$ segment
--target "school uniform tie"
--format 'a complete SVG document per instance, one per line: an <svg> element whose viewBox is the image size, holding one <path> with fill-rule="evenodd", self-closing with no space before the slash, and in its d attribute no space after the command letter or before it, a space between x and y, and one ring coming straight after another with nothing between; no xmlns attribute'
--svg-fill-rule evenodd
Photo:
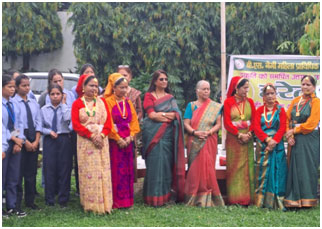
<svg viewBox="0 0 322 229"><path fill-rule="evenodd" d="M29 105L28 102L24 101L23 101L26 108L27 118L27 122L28 126L27 135L29 136L26 136L28 140L32 142L35 141L36 136L36 132L32 116L31 110Z"/></svg>
<svg viewBox="0 0 322 229"><path fill-rule="evenodd" d="M57 112L58 108L56 109L53 108L54 114L52 122L52 129L56 134L57 130Z"/></svg>
<svg viewBox="0 0 322 229"><path fill-rule="evenodd" d="M6 106L7 104L8 116L8 129L11 131L15 130L14 129L14 127L15 115L11 106L11 102L7 102Z"/></svg>

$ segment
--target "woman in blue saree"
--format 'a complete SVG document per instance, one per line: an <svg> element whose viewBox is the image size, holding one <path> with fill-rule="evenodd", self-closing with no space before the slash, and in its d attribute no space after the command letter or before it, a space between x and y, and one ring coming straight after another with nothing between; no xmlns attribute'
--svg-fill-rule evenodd
<svg viewBox="0 0 322 229"><path fill-rule="evenodd" d="M183 133L183 121L175 99L169 92L168 85L168 78L166 72L162 70L157 70L153 75L149 90L145 95L143 106L147 115L143 122L143 131L142 135L143 141L143 148L142 155L145 160L146 166L146 175L144 181L143 194L145 203L154 206L162 206L171 200L178 201L184 201L185 162L184 154Z"/></svg>
<svg viewBox="0 0 322 229"><path fill-rule="evenodd" d="M285 194L287 173L287 165L283 138L286 128L286 111L280 106L276 100L276 88L268 82L263 89L263 95L264 105L258 108L256 112L254 131L257 136L255 170L255 205L259 207L264 207L272 209L277 209L284 210L283 202Z"/></svg>

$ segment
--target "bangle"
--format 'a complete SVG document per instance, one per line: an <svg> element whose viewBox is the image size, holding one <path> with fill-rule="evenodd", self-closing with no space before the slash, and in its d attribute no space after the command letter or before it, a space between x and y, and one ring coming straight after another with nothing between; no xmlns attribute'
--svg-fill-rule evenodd
<svg viewBox="0 0 322 229"><path fill-rule="evenodd" d="M134 137L132 136L130 136L130 141L134 141Z"/></svg>
<svg viewBox="0 0 322 229"><path fill-rule="evenodd" d="M105 134L103 133L101 133L102 138L105 138Z"/></svg>
<svg viewBox="0 0 322 229"><path fill-rule="evenodd" d="M193 136L194 136L195 130L193 130L191 134Z"/></svg>
<svg viewBox="0 0 322 229"><path fill-rule="evenodd" d="M271 137L267 137L265 140L266 144L267 143L273 138Z"/></svg>
<svg viewBox="0 0 322 229"><path fill-rule="evenodd" d="M243 133L238 133L237 138L240 139L241 138L241 134Z"/></svg>

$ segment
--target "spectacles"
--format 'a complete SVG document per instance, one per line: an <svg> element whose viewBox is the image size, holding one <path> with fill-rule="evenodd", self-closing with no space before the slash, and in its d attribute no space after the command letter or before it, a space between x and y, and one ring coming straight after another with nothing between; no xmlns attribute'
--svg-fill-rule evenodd
<svg viewBox="0 0 322 229"><path fill-rule="evenodd" d="M129 68L129 65L119 65L118 68Z"/></svg>
<svg viewBox="0 0 322 229"><path fill-rule="evenodd" d="M159 78L159 81L168 81L168 78Z"/></svg>

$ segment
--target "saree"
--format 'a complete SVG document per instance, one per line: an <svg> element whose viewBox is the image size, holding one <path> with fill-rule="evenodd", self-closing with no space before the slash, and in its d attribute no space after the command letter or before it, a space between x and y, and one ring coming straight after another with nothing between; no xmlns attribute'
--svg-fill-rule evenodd
<svg viewBox="0 0 322 229"><path fill-rule="evenodd" d="M320 133L317 127L312 131L304 134L302 133L294 134L295 141L295 145L291 147L290 163L288 172L286 192L284 203L285 207L311 207L316 206L318 201L317 194L318 181L319 177L318 174L320 163ZM291 115L290 128L292 128L308 121L309 118L313 112L312 100L306 103L302 109L302 107L298 108L301 109L300 116L296 116L296 105L289 108L292 108ZM314 117L316 127L320 117L318 113L318 117ZM315 98L318 109L319 114L319 99Z"/></svg>
<svg viewBox="0 0 322 229"><path fill-rule="evenodd" d="M110 148L111 170L112 176L113 198L113 208L128 208L133 206L134 200L134 191L133 187L134 181L133 154L133 143L131 142L128 146L124 148L120 148L115 140L110 138L109 140ZM123 139L130 136L131 128L130 124L133 118L138 118L132 114L132 110L129 103L129 100L125 99L125 103L119 102L118 103L120 110L123 110L123 105L125 105L125 109L127 114L126 118L123 119L118 107L116 103L111 109L111 113L114 124L114 128L116 129L118 135ZM108 102L109 105L112 104Z"/></svg>
<svg viewBox="0 0 322 229"><path fill-rule="evenodd" d="M186 205L203 207L224 206L224 202L220 192L219 187L217 182L215 165L217 152L217 134L213 134L205 140L202 140L194 136L189 135L187 144L188 164L188 170L185 183L185 199ZM221 105L209 99L199 108L197 108L193 113L191 121L191 127L195 130L202 131L206 131L212 128L221 110Z"/></svg>
<svg viewBox="0 0 322 229"><path fill-rule="evenodd" d="M104 145L102 149L97 148L90 139L83 137L78 134L77 137L77 150L78 166L79 178L80 198L80 202L85 211L91 211L99 213L111 212L113 203L112 194L111 171L110 164L109 145L107 139L104 140ZM97 99L96 106L96 112L95 116L88 116L84 107L79 110L79 118L80 124L86 127L92 133L101 133L104 124L107 119L107 114L105 104L101 99ZM78 98L77 102L81 100Z"/></svg>
<svg viewBox="0 0 322 229"><path fill-rule="evenodd" d="M258 111L257 117L261 116L259 119L260 124L259 128L270 137L276 137L276 134L282 127L283 131L280 137L281 139L271 152L265 151L267 144L257 138L256 150L255 157L256 155L255 164L255 205L259 207L264 207L272 209L278 209L283 210L284 208L283 202L286 188L287 168L286 157L284 143L282 136L285 132L285 120L286 116L283 109L284 121L281 125L282 116L281 111L281 106L277 104L277 109L273 115L272 112L268 112L267 119L269 120L273 117L271 124L267 126L264 116L262 107L258 108L257 113ZM280 126L284 124L284 127ZM255 128L255 134L257 132Z"/></svg>
<svg viewBox="0 0 322 229"><path fill-rule="evenodd" d="M145 203L154 206L161 206L168 202L172 199L176 201L184 201L185 162L183 136L183 122L181 117L181 113L173 96L169 94L159 99L156 99L152 104L146 104L147 97L152 101L152 97L154 98L151 93L146 93L145 97L144 110L152 109L156 112L175 112L176 116L176 119L170 122L156 122L146 117L143 122L143 131L142 135L143 141L143 146L142 155L145 160L146 166L146 175L144 180L143 193Z"/></svg>
<svg viewBox="0 0 322 229"><path fill-rule="evenodd" d="M228 131L227 130L226 145L226 158L227 162L226 167L226 177L227 193L228 203L231 204L249 205L254 203L254 153L253 138L246 144L240 144L237 137ZM245 120L241 120L239 110L243 109L242 108L242 103L239 104L239 108L235 105L231 106L230 111L228 108L224 108L224 115L230 116L231 121L236 126L240 133L246 133L249 131L252 114L252 110L251 105L248 99L246 99L245 104L244 110ZM236 99L232 97L225 100ZM228 112L226 115L226 111Z"/></svg>

